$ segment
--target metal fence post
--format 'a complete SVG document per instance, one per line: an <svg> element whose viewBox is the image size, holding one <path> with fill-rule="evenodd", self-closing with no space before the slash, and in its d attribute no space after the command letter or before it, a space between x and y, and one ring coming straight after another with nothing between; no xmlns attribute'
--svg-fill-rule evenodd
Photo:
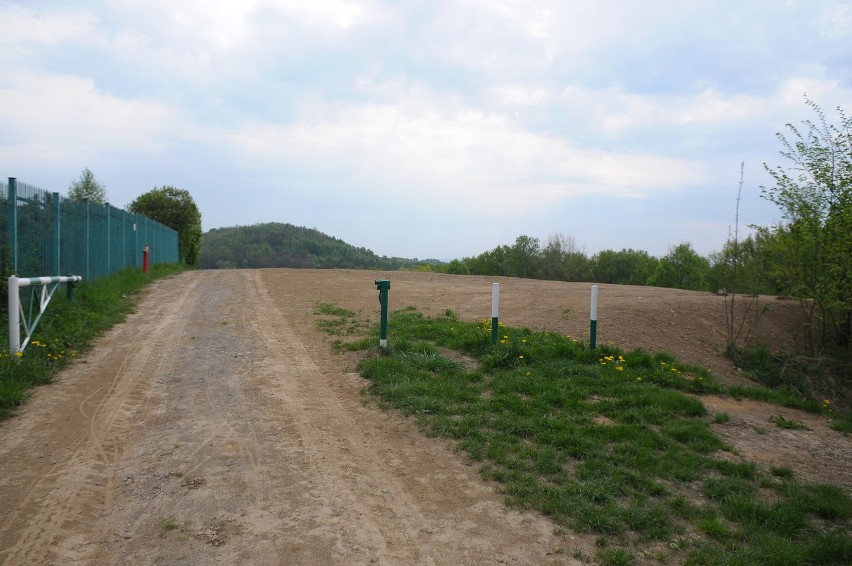
<svg viewBox="0 0 852 566"><path fill-rule="evenodd" d="M105 204L106 218L106 274L112 274L111 253L111 207L108 203Z"/></svg>
<svg viewBox="0 0 852 566"><path fill-rule="evenodd" d="M7 210L8 229L8 241L10 248L10 255L11 271L17 274L17 262L18 258L17 247L17 187L16 178L9 176L8 181Z"/></svg>
<svg viewBox="0 0 852 566"><path fill-rule="evenodd" d="M85 205L85 232L84 243L85 265L85 276L86 280L91 280L90 265L90 251L91 245L90 222L90 202L88 198L84 199Z"/></svg>
<svg viewBox="0 0 852 566"><path fill-rule="evenodd" d="M52 193L54 202L53 204L54 222L53 230L54 234L54 263L53 267L54 274L58 276L61 275L61 225L60 202L60 196L58 192Z"/></svg>

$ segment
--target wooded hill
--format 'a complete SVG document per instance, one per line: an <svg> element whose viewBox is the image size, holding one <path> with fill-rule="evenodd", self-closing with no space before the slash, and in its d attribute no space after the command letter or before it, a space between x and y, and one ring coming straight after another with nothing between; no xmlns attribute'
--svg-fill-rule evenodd
<svg viewBox="0 0 852 566"><path fill-rule="evenodd" d="M339 268L393 270L415 267L419 262L415 259L393 258L377 255L368 249L354 246L316 230L283 223L266 223L250 226L242 226L213 229L203 235L200 259L200 268L258 268L279 267L302 268Z"/></svg>

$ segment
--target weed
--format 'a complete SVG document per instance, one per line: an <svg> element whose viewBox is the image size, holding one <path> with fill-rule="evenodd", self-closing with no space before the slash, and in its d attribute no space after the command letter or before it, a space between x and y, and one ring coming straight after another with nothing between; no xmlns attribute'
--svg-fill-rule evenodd
<svg viewBox="0 0 852 566"><path fill-rule="evenodd" d="M812 430L799 421L785 419L781 414L777 416L772 416L768 419L771 423L775 424L780 428L791 430Z"/></svg>
<svg viewBox="0 0 852 566"><path fill-rule="evenodd" d="M165 536L168 532L179 529L179 525L174 517L170 516L162 519L160 525L161 536Z"/></svg>
<svg viewBox="0 0 852 566"><path fill-rule="evenodd" d="M793 479L793 471L789 467L783 466L777 467L771 467L770 472L772 476L783 479Z"/></svg>
<svg viewBox="0 0 852 566"><path fill-rule="evenodd" d="M722 424L726 423L730 421L730 417L727 413L723 412L719 413L717 413L714 417L713 422L716 424Z"/></svg>

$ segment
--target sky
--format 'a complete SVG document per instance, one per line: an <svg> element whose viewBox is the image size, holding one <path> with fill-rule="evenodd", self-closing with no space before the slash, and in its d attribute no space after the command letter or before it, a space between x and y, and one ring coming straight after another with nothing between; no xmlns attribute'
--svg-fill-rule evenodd
<svg viewBox="0 0 852 566"><path fill-rule="evenodd" d="M662 257L675 245L687 241L703 256L721 248L734 223L742 167L741 227L778 223L782 213L760 193L771 181L763 166L787 166L776 133L815 117L804 97L817 103L832 122L838 106L849 112L852 100L852 1L824 0L573 0L204 0L0 1L0 175L63 194L87 166L105 186L110 204L123 208L144 192L166 184L188 190L202 213L203 229L281 222L313 228L380 255L445 260L474 256L527 235L544 243L555 234L570 237L590 256L600 250L632 248Z"/></svg>

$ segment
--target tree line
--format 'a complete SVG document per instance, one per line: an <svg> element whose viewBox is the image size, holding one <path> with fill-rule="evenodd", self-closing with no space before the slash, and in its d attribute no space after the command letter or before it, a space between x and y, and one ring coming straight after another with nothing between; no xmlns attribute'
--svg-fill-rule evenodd
<svg viewBox="0 0 852 566"><path fill-rule="evenodd" d="M437 266L434 270L446 273L518 277L564 281L608 283L634 285L650 285L695 290L716 290L724 288L723 276L710 260L699 255L688 241L672 247L668 254L660 258L652 256L646 251L630 249L615 250L607 249L588 256L572 236L553 234L542 244L539 239L525 235L518 236L513 245L502 245L474 257L465 258Z"/></svg>

